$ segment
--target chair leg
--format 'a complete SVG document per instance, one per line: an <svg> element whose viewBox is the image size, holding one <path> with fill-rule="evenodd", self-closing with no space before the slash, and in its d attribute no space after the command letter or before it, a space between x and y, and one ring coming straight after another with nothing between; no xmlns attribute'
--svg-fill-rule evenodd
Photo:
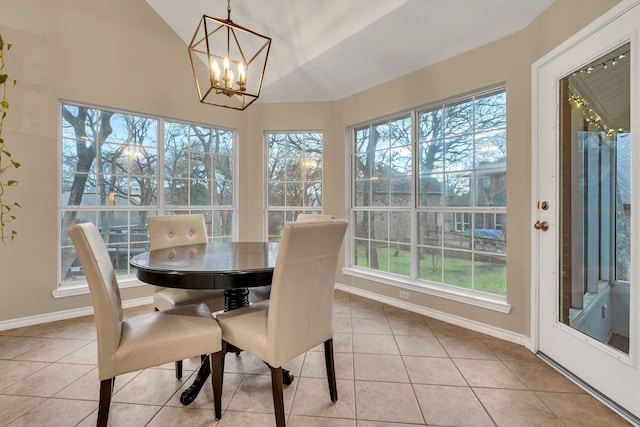
<svg viewBox="0 0 640 427"><path fill-rule="evenodd" d="M179 361L175 361L175 371L176 379L180 379L182 378L183 370L183 361L181 360Z"/></svg>
<svg viewBox="0 0 640 427"><path fill-rule="evenodd" d="M338 399L336 379L334 358L333 345L333 340L332 338L325 341L324 344L325 362L326 366L328 383L332 402L336 402Z"/></svg>
<svg viewBox="0 0 640 427"><path fill-rule="evenodd" d="M99 403L97 425L99 427L106 427L108 422L109 410L112 392L115 378L110 378L101 381L100 386L100 390Z"/></svg>
<svg viewBox="0 0 640 427"><path fill-rule="evenodd" d="M280 367L276 368L269 366L271 371L272 383L272 390L275 414L276 422L276 427L284 427L285 425L284 403L283 396L283 381L282 368Z"/></svg>
<svg viewBox="0 0 640 427"><path fill-rule="evenodd" d="M222 405L221 401L222 393L222 387L224 364L224 347L223 350L215 353L210 353L211 365L211 374L213 393L214 397L215 417L217 420L221 419L222 413Z"/></svg>

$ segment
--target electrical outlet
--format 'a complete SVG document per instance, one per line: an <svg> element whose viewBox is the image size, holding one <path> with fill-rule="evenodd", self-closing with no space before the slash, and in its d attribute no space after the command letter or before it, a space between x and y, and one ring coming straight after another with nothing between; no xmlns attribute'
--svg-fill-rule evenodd
<svg viewBox="0 0 640 427"><path fill-rule="evenodd" d="M408 301L409 297L409 293L405 291L400 291L399 293L399 297L403 299L407 299Z"/></svg>

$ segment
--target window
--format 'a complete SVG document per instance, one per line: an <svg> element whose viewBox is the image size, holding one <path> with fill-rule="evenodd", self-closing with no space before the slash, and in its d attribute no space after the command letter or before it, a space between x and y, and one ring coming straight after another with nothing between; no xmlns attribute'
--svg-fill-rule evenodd
<svg viewBox="0 0 640 427"><path fill-rule="evenodd" d="M379 278L389 277L391 283L402 283L418 290L424 289L454 290L474 298L479 293L502 302L506 294L506 91L500 87L448 102L434 105L399 116L352 128L352 267L361 272L369 272Z"/></svg>
<svg viewBox="0 0 640 427"><path fill-rule="evenodd" d="M267 232L269 241L275 241L279 240L285 222L294 221L299 213L311 213L318 214L322 213L322 132L267 132L266 136L267 152Z"/></svg>
<svg viewBox="0 0 640 427"><path fill-rule="evenodd" d="M61 207L60 211L61 221L60 245L61 249L61 285L84 280L82 269L66 230L72 223L88 221L95 223L101 231L118 276L130 275L129 258L148 249L147 217L160 214L201 213L205 215L209 236L215 240L231 240L234 214L233 145L234 131L215 128L115 110L68 103L61 103Z"/></svg>

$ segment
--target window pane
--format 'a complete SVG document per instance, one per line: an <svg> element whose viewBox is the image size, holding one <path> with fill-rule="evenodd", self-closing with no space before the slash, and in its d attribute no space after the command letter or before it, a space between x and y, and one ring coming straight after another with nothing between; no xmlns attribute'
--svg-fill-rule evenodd
<svg viewBox="0 0 640 427"><path fill-rule="evenodd" d="M472 259L472 253L452 250L443 250L443 283L454 286L468 289L472 289L473 268Z"/></svg>
<svg viewBox="0 0 640 427"><path fill-rule="evenodd" d="M205 207L200 212L206 215L212 236L231 237L234 209L216 210L216 206L233 206L233 132L169 121L164 121L164 135L159 135L160 119L120 112L67 104L61 106L61 206L75 207L82 210L61 209L61 281L85 280L73 267L75 254L65 229L77 221L92 221L101 231L118 275L132 274L128 262L131 256L148 249L147 220L148 215L189 213L191 206ZM158 179L163 181L163 198L158 197ZM164 170L165 177L158 177L159 170ZM175 205L175 210L165 209ZM217 153L224 156L217 159ZM162 149L162 159L158 156Z"/></svg>
<svg viewBox="0 0 640 427"><path fill-rule="evenodd" d="M295 221L298 213L303 212L312 212L321 213L322 201L322 133L316 132L293 132L289 133L266 133L266 143L268 152L266 181L268 220L268 236L270 240L279 239L285 221ZM313 210L300 209L304 207L313 207Z"/></svg>
<svg viewBox="0 0 640 427"><path fill-rule="evenodd" d="M506 92L502 91L503 92L482 97L476 98L475 103L475 131L477 132L485 130L506 127Z"/></svg>

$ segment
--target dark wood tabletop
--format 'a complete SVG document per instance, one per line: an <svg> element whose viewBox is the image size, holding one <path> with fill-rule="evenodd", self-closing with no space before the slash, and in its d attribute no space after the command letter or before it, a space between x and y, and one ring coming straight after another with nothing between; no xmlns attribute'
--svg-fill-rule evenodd
<svg viewBox="0 0 640 427"><path fill-rule="evenodd" d="M216 242L204 244L190 245L161 249L143 253L135 256L130 261L130 265L136 269L136 275L138 279L146 283L166 287L192 289L223 289L246 288L270 284L277 255L279 244L275 242Z"/></svg>

